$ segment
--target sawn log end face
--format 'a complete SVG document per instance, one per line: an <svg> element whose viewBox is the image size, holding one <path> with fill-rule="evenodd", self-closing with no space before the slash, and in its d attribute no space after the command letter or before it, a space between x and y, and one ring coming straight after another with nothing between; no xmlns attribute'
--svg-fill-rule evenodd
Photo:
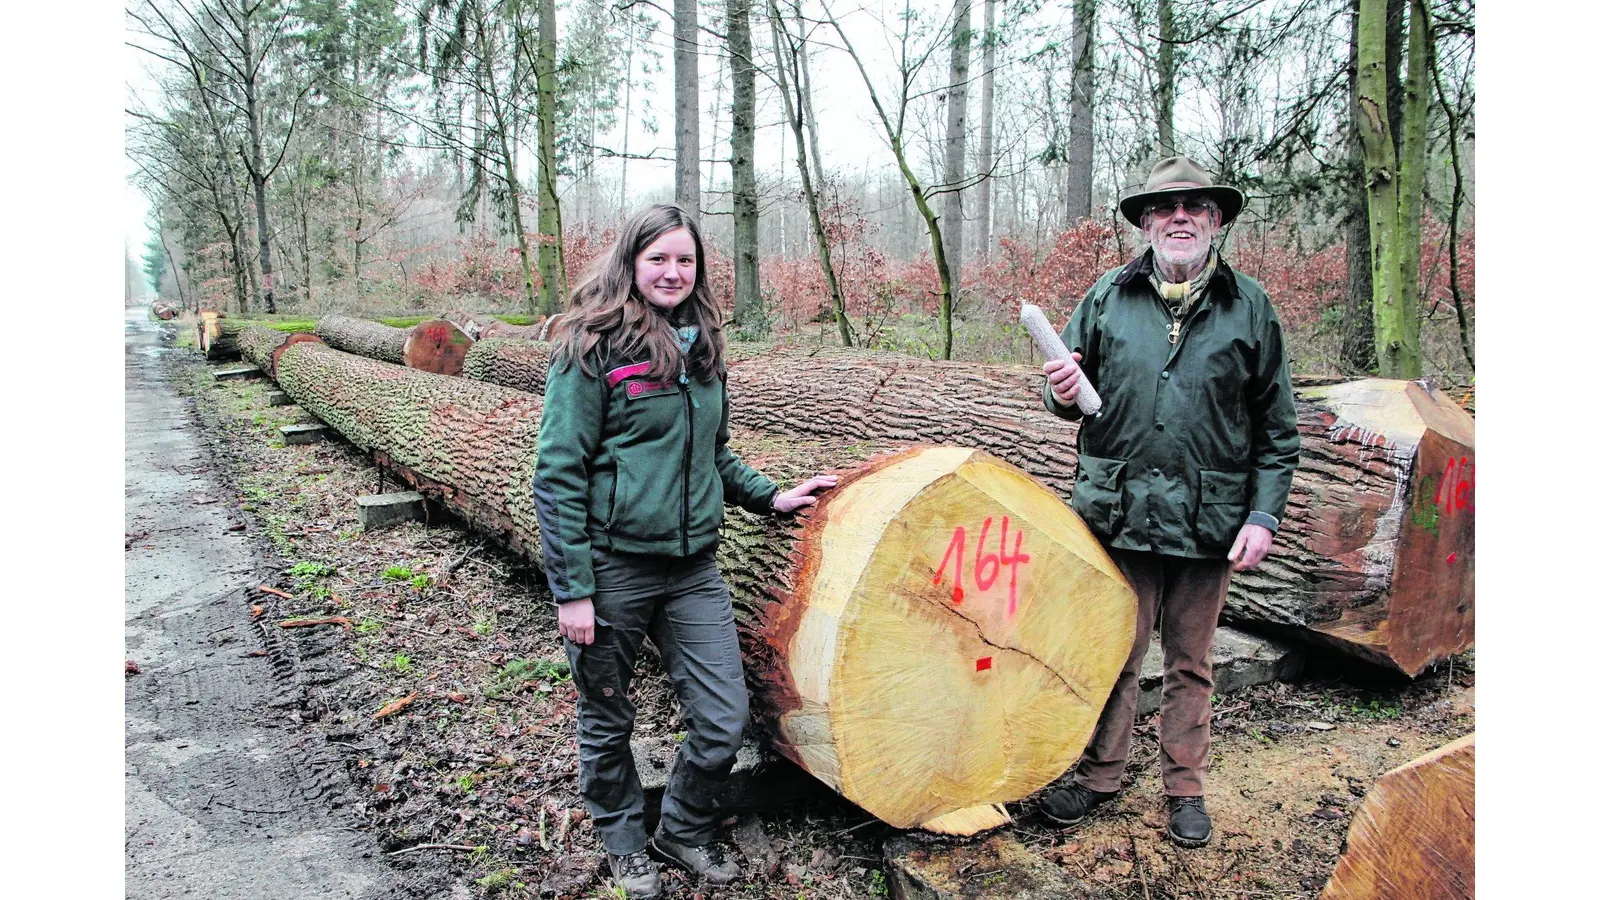
<svg viewBox="0 0 1600 900"><path fill-rule="evenodd" d="M453 376L459 376L462 372L464 358L475 342L462 329L450 321L439 319L420 323L411 329L403 344L402 359L406 366L434 374Z"/></svg>
<svg viewBox="0 0 1600 900"><path fill-rule="evenodd" d="M1057 778L1080 755L1131 646L1135 609L1133 593L1084 525L1053 492L1015 467L981 451L937 446L908 451L828 494L807 529L813 568L794 591L798 621L784 655L800 706L780 717L779 732L796 761L864 808L897 827L915 827L959 810L1021 799Z"/></svg>
<svg viewBox="0 0 1600 900"><path fill-rule="evenodd" d="M1339 646L1373 662L1416 677L1426 666L1474 645L1475 477L1474 420L1445 395L1420 382L1366 379L1306 390L1302 399L1317 405L1325 413L1327 440L1317 445L1328 459L1302 461L1306 483L1322 470L1339 472L1320 498L1326 508L1309 515L1349 519L1350 527L1317 527L1303 530L1324 537L1310 549L1324 554L1322 567L1343 576L1325 580L1332 586L1347 586L1330 597L1337 617L1307 624ZM1339 544L1341 534L1351 539L1351 546Z"/></svg>
<svg viewBox="0 0 1600 900"><path fill-rule="evenodd" d="M1470 734L1386 773L1372 786L1352 819L1344 852L1321 896L1323 900L1353 900L1378 897L1402 897L1420 900L1469 900L1475 891L1475 734Z"/></svg>

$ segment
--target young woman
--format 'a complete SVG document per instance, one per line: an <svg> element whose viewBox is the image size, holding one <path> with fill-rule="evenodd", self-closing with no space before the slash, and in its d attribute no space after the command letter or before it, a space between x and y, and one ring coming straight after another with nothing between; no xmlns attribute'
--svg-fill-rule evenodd
<svg viewBox="0 0 1600 900"><path fill-rule="evenodd" d="M700 267L705 256L698 226L680 207L658 204L633 217L597 268L577 287L555 333L533 484L546 568L579 697L580 788L604 843L613 878L632 897L656 897L660 879L651 853L713 883L731 883L741 873L710 841L715 823L726 813L716 807L715 790L729 772L742 737L748 701L728 588L716 566L715 551L726 502L760 513L787 513L816 502L815 492L835 485L835 476L817 476L786 492L731 453L721 320ZM680 699L687 736L679 747L655 833L647 841L642 792L629 745L635 711L627 695L641 643L649 633Z"/></svg>

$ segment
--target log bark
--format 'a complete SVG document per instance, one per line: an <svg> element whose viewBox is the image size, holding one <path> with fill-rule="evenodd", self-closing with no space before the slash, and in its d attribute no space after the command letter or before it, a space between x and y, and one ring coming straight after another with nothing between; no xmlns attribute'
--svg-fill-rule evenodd
<svg viewBox="0 0 1600 900"><path fill-rule="evenodd" d="M1132 643L1133 593L1080 521L1049 490L1005 462L973 449L913 447L885 456L886 444L772 438L740 432L733 446L748 462L784 482L839 465L842 483L806 515L765 518L730 509L718 558L732 594L758 721L777 749L852 801L893 825L968 834L1007 821L1001 804L1030 795L1059 776L1079 756ZM535 562L540 558L531 482L542 401L539 396L493 384L441 378L308 343L290 346L278 361L278 383L297 403L379 458L411 485Z"/></svg>
<svg viewBox="0 0 1600 900"><path fill-rule="evenodd" d="M1410 900L1467 900L1475 895L1475 734L1470 734L1383 775L1369 791L1352 820L1344 851L1322 896L1322 900L1367 900L1371 898L1406 898Z"/></svg>
<svg viewBox="0 0 1600 900"><path fill-rule="evenodd" d="M319 320L314 333L330 346L346 352L396 364L403 364L403 355L408 330L341 315L328 315Z"/></svg>
<svg viewBox="0 0 1600 900"><path fill-rule="evenodd" d="M277 362L287 347L306 341L321 343L321 339L314 334L302 332L294 333L281 332L261 324L253 324L239 332L237 340L242 356L255 365L270 378L276 379Z"/></svg>
<svg viewBox="0 0 1600 900"><path fill-rule="evenodd" d="M1302 454L1284 521L1268 558L1257 571L1235 574L1223 616L1233 624L1320 644L1415 677L1427 666L1474 645L1474 422L1452 400L1418 382L1369 379L1296 387ZM1043 376L1032 367L947 363L888 353L733 344L729 350L728 378L734 425L767 433L844 440L945 443L976 447L1009 461L1070 499L1076 475L1076 426L1042 409ZM541 393L550 345L508 341L484 346L466 375Z"/></svg>
<svg viewBox="0 0 1600 900"><path fill-rule="evenodd" d="M461 375L466 378L505 386L542 396L550 358L551 345L547 342L538 342L510 337L486 337L472 347L464 358Z"/></svg>

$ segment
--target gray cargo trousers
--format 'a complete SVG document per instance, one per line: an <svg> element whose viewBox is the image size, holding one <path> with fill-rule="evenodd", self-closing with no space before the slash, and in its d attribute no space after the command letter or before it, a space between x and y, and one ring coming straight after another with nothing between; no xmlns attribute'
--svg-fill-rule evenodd
<svg viewBox="0 0 1600 900"><path fill-rule="evenodd" d="M708 844L717 821L728 814L716 803L716 789L731 770L748 716L748 700L729 591L717 568L714 549L685 559L595 550L592 555L595 586L596 641L587 646L564 642L578 693L580 790L608 853L624 855L644 849L647 840L643 795L630 746L636 710L628 694L642 640L647 632L661 653L663 666L676 690L687 735L679 746L661 806L660 831L670 840L693 847Z"/></svg>

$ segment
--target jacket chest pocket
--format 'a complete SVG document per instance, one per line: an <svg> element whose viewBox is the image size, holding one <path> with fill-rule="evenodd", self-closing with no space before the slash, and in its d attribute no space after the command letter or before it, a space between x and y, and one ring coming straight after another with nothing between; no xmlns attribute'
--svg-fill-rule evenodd
<svg viewBox="0 0 1600 900"><path fill-rule="evenodd" d="M1121 460L1080 455L1078 459L1078 475L1073 491L1071 507L1096 534L1107 537L1113 536L1122 523L1124 516L1122 489L1125 461Z"/></svg>
<svg viewBox="0 0 1600 900"><path fill-rule="evenodd" d="M1242 526L1247 514L1249 473L1211 470L1200 470L1200 494L1196 509L1195 532L1198 543L1211 546L1230 545L1238 529Z"/></svg>

